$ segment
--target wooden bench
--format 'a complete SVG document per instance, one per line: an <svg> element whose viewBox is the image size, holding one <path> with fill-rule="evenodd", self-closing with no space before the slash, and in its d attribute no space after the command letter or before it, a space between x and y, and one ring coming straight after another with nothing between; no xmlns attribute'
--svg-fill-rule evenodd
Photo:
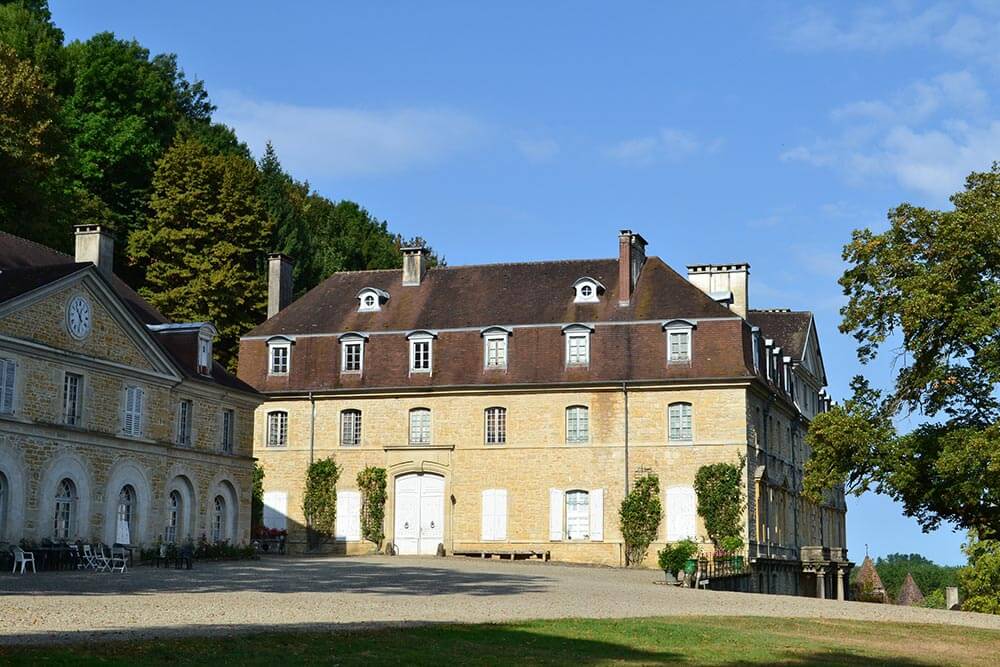
<svg viewBox="0 0 1000 667"><path fill-rule="evenodd" d="M491 550L487 551L477 550L465 550L463 551L455 551L454 555L458 556L475 557L486 559L490 559L495 556L502 560L530 559L535 558L545 561L550 561L550 551L518 550Z"/></svg>

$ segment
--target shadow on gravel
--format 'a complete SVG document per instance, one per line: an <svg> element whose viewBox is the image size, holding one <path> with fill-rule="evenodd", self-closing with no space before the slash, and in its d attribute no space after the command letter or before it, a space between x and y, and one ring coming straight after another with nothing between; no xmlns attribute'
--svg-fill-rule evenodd
<svg viewBox="0 0 1000 667"><path fill-rule="evenodd" d="M357 593L393 595L439 595L462 594L488 597L547 591L553 581L547 577L532 574L491 571L465 571L437 565L430 559L427 565L399 565L364 559L265 558L258 561L199 563L191 570L159 569L146 566L131 569L125 574L82 572L41 572L36 575L0 575L0 595L89 595L238 592L285 593Z"/></svg>

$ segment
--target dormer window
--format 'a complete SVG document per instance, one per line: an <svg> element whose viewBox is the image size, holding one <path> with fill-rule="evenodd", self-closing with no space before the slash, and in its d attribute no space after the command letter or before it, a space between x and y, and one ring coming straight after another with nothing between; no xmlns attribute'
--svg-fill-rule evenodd
<svg viewBox="0 0 1000 667"><path fill-rule="evenodd" d="M367 287L360 290L357 296L359 303L359 312L376 312L381 310L381 306L387 302L389 298L389 294L383 290L377 288Z"/></svg>
<svg viewBox="0 0 1000 667"><path fill-rule="evenodd" d="M268 375L287 375L290 370L290 354L292 342L290 339L280 336L268 340Z"/></svg>
<svg viewBox="0 0 1000 667"><path fill-rule="evenodd" d="M565 351L566 366L585 366L589 365L590 357L590 338L594 328L581 324L572 324L563 328L563 333L566 340Z"/></svg>
<svg viewBox="0 0 1000 667"><path fill-rule="evenodd" d="M341 350L341 373L346 374L361 374L363 370L364 358L364 346L367 339L365 335L353 332L344 334L340 336Z"/></svg>
<svg viewBox="0 0 1000 667"><path fill-rule="evenodd" d="M210 375L212 371L213 361L213 340L217 335L217 331L214 326L207 324L199 329L198 338L198 373L205 375Z"/></svg>
<svg viewBox="0 0 1000 667"><path fill-rule="evenodd" d="M584 277L577 280L573 285L575 293L574 303L595 303L599 302L599 298L605 291L605 286L595 279L588 277Z"/></svg>
<svg viewBox="0 0 1000 667"><path fill-rule="evenodd" d="M695 327L693 322L686 320L674 320L664 323L663 328L666 333L667 351L667 364L688 364L692 359L692 333Z"/></svg>
<svg viewBox="0 0 1000 667"><path fill-rule="evenodd" d="M433 351L433 341L436 335L432 332L422 330L412 332L407 336L409 343L410 373L432 373Z"/></svg>
<svg viewBox="0 0 1000 667"><path fill-rule="evenodd" d="M495 326L481 330L481 334L484 340L484 368L488 370L503 370L507 368L508 358L508 339L512 331L503 327Z"/></svg>

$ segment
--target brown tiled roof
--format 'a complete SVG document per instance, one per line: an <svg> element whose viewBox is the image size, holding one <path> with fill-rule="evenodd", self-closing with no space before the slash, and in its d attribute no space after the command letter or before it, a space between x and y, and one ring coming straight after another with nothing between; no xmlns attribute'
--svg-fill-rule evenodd
<svg viewBox="0 0 1000 667"><path fill-rule="evenodd" d="M733 313L703 293L658 258L650 256L642 270L630 306L618 307L618 259L574 260L429 268L420 285L403 287L401 269L336 273L265 323L250 331L247 336L295 335L352 331L395 331L512 325L733 317ZM573 282L586 275L606 286L606 292L596 304L574 304ZM358 312L357 293L367 286L387 291L390 297L379 312Z"/></svg>
<svg viewBox="0 0 1000 667"><path fill-rule="evenodd" d="M798 362L802 360L813 315L809 312L781 310L749 310L748 319L752 325L759 327L763 336L774 340L776 345L781 347L783 354L791 357Z"/></svg>
<svg viewBox="0 0 1000 667"><path fill-rule="evenodd" d="M871 591L877 593L881 593L885 591L884 585L877 571L871 558L867 554L860 568L857 577L858 585L870 587Z"/></svg>
<svg viewBox="0 0 1000 667"><path fill-rule="evenodd" d="M0 303L37 289L65 276L93 265L88 262L78 263L70 256L29 240L4 232L0 232ZM198 381L212 382L241 391L256 393L254 389L232 374L228 373L219 362L214 363L210 379L197 373L194 367L193 352L190 359L164 344L164 337L150 331L153 339L165 350L185 376ZM168 319L117 276L112 276L109 283L113 290L142 325L167 323ZM101 279L107 279L104 275L97 272Z"/></svg>
<svg viewBox="0 0 1000 667"><path fill-rule="evenodd" d="M904 606L914 606L920 604L925 598L913 579L911 573L908 572L897 597L896 604Z"/></svg>

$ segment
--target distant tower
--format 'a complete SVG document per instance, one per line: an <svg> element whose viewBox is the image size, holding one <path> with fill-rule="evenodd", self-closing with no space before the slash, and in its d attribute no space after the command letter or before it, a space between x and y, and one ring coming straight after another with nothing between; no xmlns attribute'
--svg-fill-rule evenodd
<svg viewBox="0 0 1000 667"><path fill-rule="evenodd" d="M904 606L917 606L924 600L924 596L913 579L911 573L908 572L902 585L897 599L896 604Z"/></svg>
<svg viewBox="0 0 1000 667"><path fill-rule="evenodd" d="M885 603L887 600L886 590L870 556L866 555L862 564L859 570L856 582L856 590L855 599L861 601Z"/></svg>

